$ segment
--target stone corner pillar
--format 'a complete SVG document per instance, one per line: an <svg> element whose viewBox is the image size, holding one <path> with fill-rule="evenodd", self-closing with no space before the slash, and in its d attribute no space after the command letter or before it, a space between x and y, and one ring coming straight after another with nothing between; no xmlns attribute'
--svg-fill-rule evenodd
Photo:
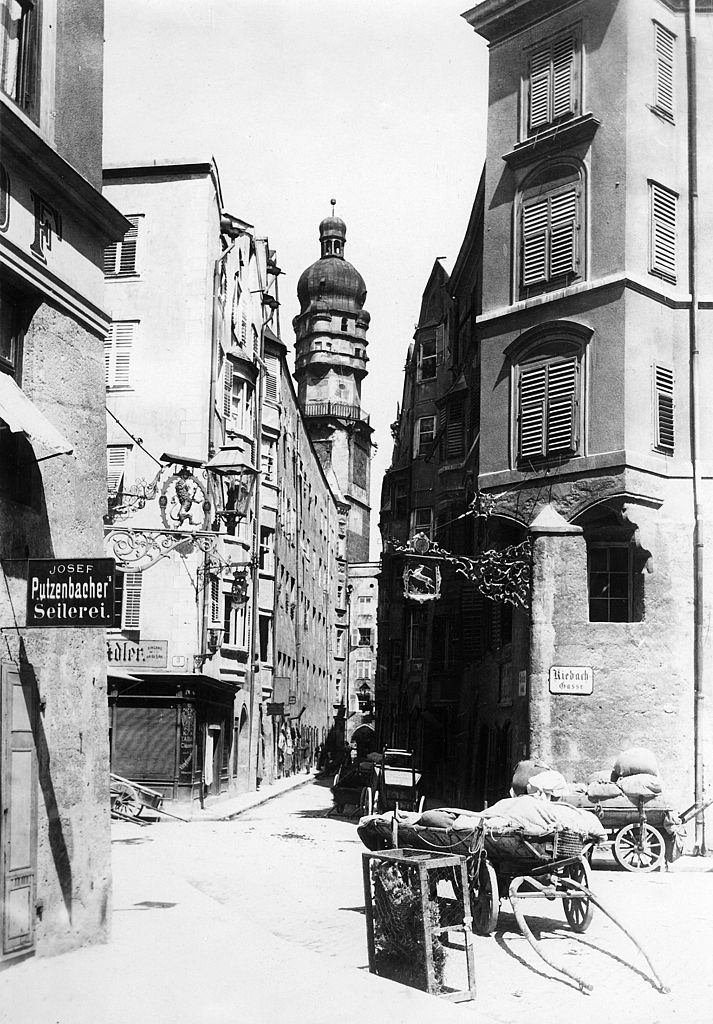
<svg viewBox="0 0 713 1024"><path fill-rule="evenodd" d="M586 546L581 528L568 522L552 505L546 505L529 526L533 545L529 661L529 754L548 763L552 762L551 697L549 691L549 668L560 661L557 656L558 634L561 627L588 620L587 573Z"/></svg>

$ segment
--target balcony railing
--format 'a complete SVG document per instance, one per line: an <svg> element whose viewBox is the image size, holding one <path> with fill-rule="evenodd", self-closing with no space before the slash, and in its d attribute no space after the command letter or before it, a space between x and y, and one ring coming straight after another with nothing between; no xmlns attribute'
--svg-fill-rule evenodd
<svg viewBox="0 0 713 1024"><path fill-rule="evenodd" d="M328 401L326 402L312 402L306 403L304 411L305 416L309 417L330 416L338 417L343 419L356 420L369 424L369 415L364 413L358 405Z"/></svg>

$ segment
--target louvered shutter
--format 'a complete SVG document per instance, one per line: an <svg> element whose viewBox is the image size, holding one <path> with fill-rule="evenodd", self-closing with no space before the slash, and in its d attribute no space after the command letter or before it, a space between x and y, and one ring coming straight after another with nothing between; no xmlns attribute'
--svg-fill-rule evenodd
<svg viewBox="0 0 713 1024"><path fill-rule="evenodd" d="M265 392L266 398L272 401L277 401L278 395L278 383L279 361L275 356L269 355L265 357L266 370L265 379Z"/></svg>
<svg viewBox="0 0 713 1024"><path fill-rule="evenodd" d="M483 596L472 588L468 587L462 591L461 604L462 634L462 650L464 658L472 658L476 659L482 657L483 651L482 633L483 629Z"/></svg>
<svg viewBox="0 0 713 1024"><path fill-rule="evenodd" d="M675 37L658 23L654 23L655 33L655 56L656 62L655 85L655 104L657 108L673 116L673 77L674 43Z"/></svg>
<svg viewBox="0 0 713 1024"><path fill-rule="evenodd" d="M103 261L103 266L104 274L108 276L116 273L118 249L119 249L119 243L115 241L106 246L104 250Z"/></svg>
<svg viewBox="0 0 713 1024"><path fill-rule="evenodd" d="M224 361L223 380L223 414L226 419L230 417L232 413L233 381L233 370L231 361L227 357Z"/></svg>
<svg viewBox="0 0 713 1024"><path fill-rule="evenodd" d="M441 324L436 327L435 334L436 364L439 365L443 362L445 345L445 324Z"/></svg>
<svg viewBox="0 0 713 1024"><path fill-rule="evenodd" d="M545 455L545 420L547 373L547 366L523 367L520 373L520 395L519 424L520 434L519 453L521 458L537 457Z"/></svg>
<svg viewBox="0 0 713 1024"><path fill-rule="evenodd" d="M136 323L131 321L121 321L111 323L105 350L105 361L106 383L107 387L127 387L130 383L131 360Z"/></svg>
<svg viewBox="0 0 713 1024"><path fill-rule="evenodd" d="M676 279L676 217L677 195L657 184L651 183L651 271L674 283Z"/></svg>
<svg viewBox="0 0 713 1024"><path fill-rule="evenodd" d="M136 255L138 231L138 217L131 216L127 218L131 223L131 227L124 237L121 243L119 259L118 273L123 275L130 274L134 274L136 270Z"/></svg>
<svg viewBox="0 0 713 1024"><path fill-rule="evenodd" d="M128 451L127 446L109 446L107 449L107 478L108 490L110 494L115 494L119 489L125 470Z"/></svg>
<svg viewBox="0 0 713 1024"><path fill-rule="evenodd" d="M112 365L113 341L111 325L109 331L109 332L104 341L105 380L105 386L109 388L111 379Z"/></svg>
<svg viewBox="0 0 713 1024"><path fill-rule="evenodd" d="M576 231L577 197L576 191L572 189L554 196L550 198L550 240L549 273L550 278L574 272L576 260Z"/></svg>
<svg viewBox="0 0 713 1024"><path fill-rule="evenodd" d="M464 404L463 399L449 403L447 414L446 441L446 458L459 458L463 456L464 452Z"/></svg>
<svg viewBox="0 0 713 1024"><path fill-rule="evenodd" d="M570 36L565 36L554 43L552 55L552 120L574 112L575 102L574 73L574 59L575 55L574 38Z"/></svg>
<svg viewBox="0 0 713 1024"><path fill-rule="evenodd" d="M551 79L551 49L547 48L534 54L531 58L530 65L529 98L529 124L530 132L547 123L551 120L550 109Z"/></svg>
<svg viewBox="0 0 713 1024"><path fill-rule="evenodd" d="M546 450L547 454L555 452L572 450L575 446L575 424L577 361L573 358L565 361L549 363L547 367L548 377L547 385Z"/></svg>
<svg viewBox="0 0 713 1024"><path fill-rule="evenodd" d="M654 369L655 407L655 446L673 454L675 441L674 426L674 378L671 370L657 365Z"/></svg>
<svg viewBox="0 0 713 1024"><path fill-rule="evenodd" d="M548 223L549 205L548 198L546 197L525 204L523 208L522 221L523 238L522 243L522 282L525 287L547 280L548 248Z"/></svg>
<svg viewBox="0 0 713 1024"><path fill-rule="evenodd" d="M122 629L131 630L138 630L140 626L140 618L142 583L143 575L139 573L124 573L124 582L122 620Z"/></svg>

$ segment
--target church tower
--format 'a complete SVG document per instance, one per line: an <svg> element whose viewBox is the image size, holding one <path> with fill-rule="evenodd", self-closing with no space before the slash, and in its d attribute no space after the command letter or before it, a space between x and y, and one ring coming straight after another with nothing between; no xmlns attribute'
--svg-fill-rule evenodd
<svg viewBox="0 0 713 1024"><path fill-rule="evenodd" d="M361 406L361 384L367 373L367 331L371 317L364 307L366 288L363 278L344 257L346 224L333 214L320 223L321 257L301 274L297 290L301 312L292 320L296 338L296 359L295 376L298 387L298 399L305 423L324 469L339 497L350 506L347 536L347 562L368 562L370 525L370 460L373 446L369 421Z"/></svg>

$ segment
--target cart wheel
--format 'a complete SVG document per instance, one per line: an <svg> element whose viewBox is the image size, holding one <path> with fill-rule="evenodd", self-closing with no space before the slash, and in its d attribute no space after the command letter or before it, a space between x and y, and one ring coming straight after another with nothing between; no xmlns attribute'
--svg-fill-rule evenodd
<svg viewBox="0 0 713 1024"><path fill-rule="evenodd" d="M613 853L616 862L624 869L633 872L650 872L659 868L664 864L665 856L665 842L660 832L654 827L647 823L641 824L637 822L626 825L617 834L614 842Z"/></svg>
<svg viewBox="0 0 713 1024"><path fill-rule="evenodd" d="M364 787L361 792L360 809L362 816L367 816L374 813L374 809L372 792L368 787Z"/></svg>
<svg viewBox="0 0 713 1024"><path fill-rule="evenodd" d="M113 792L111 795L111 809L127 816L138 817L141 813L142 805L137 792L133 788L126 786L119 792Z"/></svg>
<svg viewBox="0 0 713 1024"><path fill-rule="evenodd" d="M567 899L563 897L562 902L565 916L572 930L578 933L583 933L589 928L593 915L593 906L591 900L587 898L577 899ZM591 890L591 870L588 862L583 858L578 861L564 867L561 872L562 877L574 880L587 888Z"/></svg>
<svg viewBox="0 0 713 1024"><path fill-rule="evenodd" d="M477 935L487 936L493 933L497 924L499 912L499 894L497 877L494 869L486 858L481 858L477 870L477 876L471 880L471 910L473 921L473 930Z"/></svg>

